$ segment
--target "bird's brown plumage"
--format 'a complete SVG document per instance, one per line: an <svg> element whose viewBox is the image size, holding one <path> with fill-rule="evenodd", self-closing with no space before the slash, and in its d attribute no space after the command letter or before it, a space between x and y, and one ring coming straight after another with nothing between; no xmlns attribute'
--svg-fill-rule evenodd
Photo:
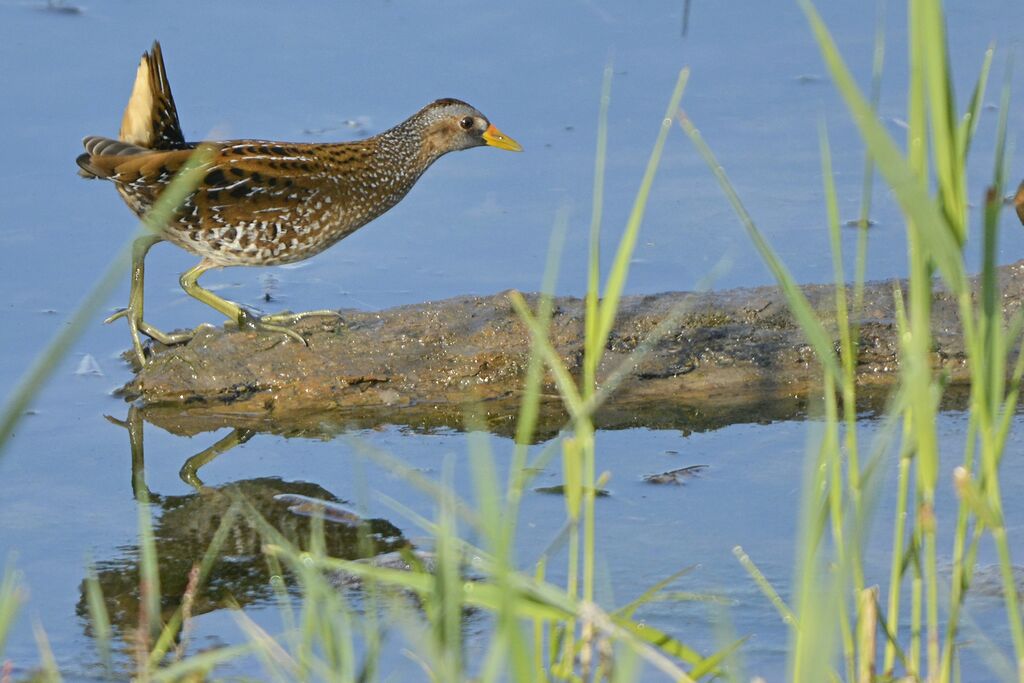
<svg viewBox="0 0 1024 683"><path fill-rule="evenodd" d="M405 195L433 159L421 157L418 146L391 143L386 155L380 149L389 143L373 138L361 142L329 144L290 144L251 140L209 143L212 155L196 190L190 194L163 235L168 240L219 265L272 265L300 260L320 252L394 206ZM193 153L193 149L154 151L101 138L86 138L86 152L78 162L88 175L113 181L131 209L140 216L146 213Z"/></svg>
<svg viewBox="0 0 1024 683"><path fill-rule="evenodd" d="M502 134L478 111L461 100L445 99L431 103L405 121L380 134L361 141L328 144L288 143L253 140L188 143L183 136L158 42L142 57L117 140L98 136L84 138L85 152L76 159L83 177L110 180L134 213L144 216L200 147L204 152L198 181L169 221L157 228L158 234L139 238L133 262L133 288L128 313L140 363L143 356L137 332L164 335L141 320L142 263L146 252L156 241L167 240L203 258L201 262L181 278L187 292L232 317L245 318L241 308L198 286L197 278L207 269L218 266L280 264L302 260L322 251L398 204L432 162L448 152L484 145L518 151L519 145Z"/></svg>
<svg viewBox="0 0 1024 683"><path fill-rule="evenodd" d="M446 99L429 104L405 122L376 136L357 142L318 144L242 140L202 143L213 154L197 187L162 232L162 237L218 265L273 265L301 260L319 253L399 203L423 172L438 158L449 151L488 144L483 135L490 125L484 116L460 100ZM85 152L76 159L82 176L111 180L131 209L140 217L146 213L198 146L183 140L158 45L142 58L134 90L122 122L121 141L92 135L84 139ZM458 130L462 120L473 120L473 131Z"/></svg>

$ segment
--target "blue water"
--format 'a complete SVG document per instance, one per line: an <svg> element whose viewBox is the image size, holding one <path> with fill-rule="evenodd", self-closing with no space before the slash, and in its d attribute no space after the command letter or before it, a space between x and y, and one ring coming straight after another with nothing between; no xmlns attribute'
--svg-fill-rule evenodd
<svg viewBox="0 0 1024 683"><path fill-rule="evenodd" d="M76 14L47 11L41 3L0 1L0 123L6 134L0 176L0 270L6 283L0 337L0 382L10 387L61 326L135 227L134 220L110 186L77 178L74 162L84 134L115 134L140 53L159 38L187 138L353 139L385 129L439 96L465 98L525 147L523 155L476 149L441 160L398 207L328 252L295 268L225 270L203 278L231 298L255 305L269 288L279 307L374 309L464 294L538 288L555 211L568 203L572 217L557 291L574 295L583 291L599 89L606 62L614 66L603 247L610 256L627 215L678 71L693 69L682 105L716 152L751 213L801 283L831 280L818 147L818 123L828 123L843 220L858 216L864 155L796 3L693 2L687 36L682 37L682 1L664 2L395 3L88 3ZM785 663L785 628L732 557L731 547L741 544L783 588L792 568L795 518L808 423L794 421L689 434L641 429L599 434L601 468L612 471L612 496L599 502L603 572L616 602L685 565L698 564L679 589L714 592L736 602L724 614L738 633L754 635L743 654L750 673L780 680ZM22 673L39 661L31 625L40 622L69 681L89 676L95 649L76 610L87 558L109 562L130 552L136 537L127 434L102 416L124 417L127 406L110 392L130 377L118 355L129 345L125 325L103 326L98 319L126 301L127 279L36 400L0 461L0 555L13 554L31 594L3 655ZM730 265L713 282L720 289L771 282L719 189L681 131L674 129L652 194L626 291L640 293L694 288L724 258ZM365 502L375 515L394 516L360 494L366 488L398 498L422 514L433 514L429 499L358 459L350 443L261 435L203 469L203 480L212 487L263 476L316 483L339 498ZM970 196L979 201L990 178L998 87L1024 15L1019 2L989 0L950 6L949 31L958 95L965 102L989 41L998 45L971 165ZM176 277L196 260L171 246L159 245L147 261L147 320L163 328L194 326L214 315L179 291ZM394 426L355 435L437 476L446 453L463 462L470 451L461 432L423 434ZM191 491L176 475L183 461L227 432L182 438L151 427L146 432L147 483L158 496L184 496ZM861 84L869 79L875 18L870 3L830 3L822 12ZM898 212L879 186L868 258L868 277L887 278L905 273L904 236ZM892 2L880 116L899 140L906 72L903 7ZM722 613L706 606L663 603L646 614L656 625L709 652ZM536 494L525 500L521 557L525 567L549 543L561 520L562 499ZM221 611L197 618L196 644L241 640L231 615ZM680 487L643 485L641 475L691 464L710 464L708 472ZM1024 232L1010 213L1005 218L1000 262L1015 262L1024 252ZM1002 616L980 604L976 619L999 647L1008 643ZM962 415L943 416L944 447L955 454L967 431ZM1023 482L1016 440L1007 459L1006 491ZM872 566L884 573L886 529L880 529ZM277 623L274 608L254 606L250 613L270 629ZM1010 133L1024 129L1024 108L1010 110ZM508 461L509 443L494 437L500 466ZM1017 532L1024 510L1010 500L1012 531ZM399 671L416 671L403 659L389 664ZM1020 94L1024 80L1019 68L1011 83ZM461 467L458 485L468 491L468 471ZM366 487L352 484L363 467ZM392 519L413 536L412 524ZM1018 176L1020 154L1009 159Z"/></svg>

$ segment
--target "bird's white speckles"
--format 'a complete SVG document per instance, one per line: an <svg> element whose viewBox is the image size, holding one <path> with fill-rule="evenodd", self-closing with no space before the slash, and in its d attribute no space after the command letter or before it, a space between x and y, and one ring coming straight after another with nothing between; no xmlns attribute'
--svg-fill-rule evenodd
<svg viewBox="0 0 1024 683"><path fill-rule="evenodd" d="M307 146L300 144L248 140L223 143L216 161L208 168L223 170L213 186L203 188L163 233L168 240L219 265L271 265L302 260L329 247L396 205L435 159L450 149L436 143L437 137L430 128L446 117L465 113L466 105L446 100L429 106L389 131L361 143ZM113 178L126 202L140 216L148 210L167 181L163 170L147 177Z"/></svg>

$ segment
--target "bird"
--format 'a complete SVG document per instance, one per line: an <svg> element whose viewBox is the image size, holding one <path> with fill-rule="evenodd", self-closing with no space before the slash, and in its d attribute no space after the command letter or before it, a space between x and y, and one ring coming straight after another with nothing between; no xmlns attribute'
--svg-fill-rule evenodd
<svg viewBox="0 0 1024 683"><path fill-rule="evenodd" d="M394 207L437 159L450 152L482 146L517 152L523 147L499 130L479 110L456 98L437 99L394 127L363 140L331 143L289 143L254 139L202 142L185 142L158 40L142 55L117 139L89 135L82 140L85 151L76 158L81 177L111 181L129 208L141 218L151 211L175 177L192 163L194 180L176 210L133 242L129 304L104 322L126 318L139 367L147 363L140 333L166 345L180 344L194 336L194 331L168 334L146 322L143 317L144 263L149 249L165 240L201 258L198 264L180 276L183 291L245 328L283 334L306 345L305 339L289 326L281 324L321 312L261 316L198 285L199 276L211 269L229 266L268 266L298 262L320 253Z"/></svg>
<svg viewBox="0 0 1024 683"><path fill-rule="evenodd" d="M1024 226L1024 181L1022 181L1012 201L1015 207L1016 212L1020 221Z"/></svg>

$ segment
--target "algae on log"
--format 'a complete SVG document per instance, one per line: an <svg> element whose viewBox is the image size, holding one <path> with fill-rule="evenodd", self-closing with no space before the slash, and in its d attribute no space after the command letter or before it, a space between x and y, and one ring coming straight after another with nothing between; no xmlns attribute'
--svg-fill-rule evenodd
<svg viewBox="0 0 1024 683"><path fill-rule="evenodd" d="M205 327L186 345L161 349L125 390L129 399L140 399L147 419L177 433L197 433L226 425L286 433L327 431L333 425L407 424L414 427L463 426L467 408L495 432L511 434L530 349L528 333L514 313L506 292L484 297L463 297L372 312L342 311L336 316L306 318L295 325L309 343L305 347L278 335ZM702 416L713 424L785 417L801 412L807 396L820 386L820 367L775 286L701 294L669 293L624 298L598 375L601 382L627 361L628 371L596 418L599 426L660 426L706 428ZM895 377L898 359L892 292L902 281L867 283L859 329L858 380L876 402ZM944 371L953 385L969 381L956 303L939 287L934 296L935 369ZM556 298L550 332L552 343L568 369L578 375L583 357L583 303L577 298ZM1020 306L1024 277L1024 261L1000 269L1002 304L1007 317ZM825 284L802 287L816 312L834 335L834 288ZM630 354L667 318L667 331L638 359ZM565 418L555 400L544 411L552 430ZM556 399L553 385L546 384L546 396Z"/></svg>

